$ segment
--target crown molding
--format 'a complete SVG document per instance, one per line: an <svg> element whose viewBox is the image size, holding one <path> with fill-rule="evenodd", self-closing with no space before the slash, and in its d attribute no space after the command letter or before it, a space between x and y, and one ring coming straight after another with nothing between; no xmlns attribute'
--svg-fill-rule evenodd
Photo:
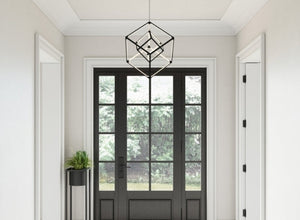
<svg viewBox="0 0 300 220"><path fill-rule="evenodd" d="M233 0L223 17L219 20L153 20L156 24L164 28L176 36L215 36L222 35L229 36L236 35L255 15L264 5L269 0ZM69 36L124 36L137 27L145 23L145 21L139 20L81 20L72 8L67 0L32 0L41 10L56 26L64 35Z"/></svg>
<svg viewBox="0 0 300 220"><path fill-rule="evenodd" d="M224 15L221 20L232 27L234 31L234 35L236 35L244 26L250 22L250 21L258 12L269 0L233 0L229 7Z"/></svg>
<svg viewBox="0 0 300 220"><path fill-rule="evenodd" d="M80 35L99 36L124 36L131 32L131 31L144 24L146 21L127 21L116 20L94 21L88 20L90 21L82 21L74 24L64 29L63 32L66 35L76 36ZM161 21L154 21L155 24L161 27L171 33L175 36L187 36L210 35L234 35L235 31L231 27L231 26L221 21L199 21L195 20L189 21Z"/></svg>

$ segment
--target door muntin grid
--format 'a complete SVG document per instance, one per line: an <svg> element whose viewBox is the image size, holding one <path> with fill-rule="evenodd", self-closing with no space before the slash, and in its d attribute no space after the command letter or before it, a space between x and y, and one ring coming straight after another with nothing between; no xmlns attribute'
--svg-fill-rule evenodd
<svg viewBox="0 0 300 220"><path fill-rule="evenodd" d="M115 166L116 162L115 149L115 101L115 76L111 75L106 75L104 76L99 76L98 91L98 110L99 108L98 117L98 144L98 156L99 184L99 191L115 191Z"/></svg>
<svg viewBox="0 0 300 220"><path fill-rule="evenodd" d="M173 191L173 164L174 144L173 137L174 133L173 124L173 117L174 113L173 104L173 76L159 76L149 79L143 76L127 76L127 191ZM135 154L134 147L136 151L140 150L140 153ZM136 138L134 143L132 137Z"/></svg>
<svg viewBox="0 0 300 220"><path fill-rule="evenodd" d="M184 150L185 158L184 156L185 191L201 191L201 175L202 171L201 167L202 159L202 143L201 139L202 135L202 118L201 109L202 105L201 86L202 86L201 79L202 77L198 75L186 75L184 80L185 84L184 89L184 116L185 125L184 128L184 140L185 138L184 146L185 152Z"/></svg>

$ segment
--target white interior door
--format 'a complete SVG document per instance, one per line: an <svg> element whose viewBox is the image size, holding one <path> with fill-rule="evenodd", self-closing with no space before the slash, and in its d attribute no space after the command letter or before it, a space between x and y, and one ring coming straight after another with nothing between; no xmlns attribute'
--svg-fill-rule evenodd
<svg viewBox="0 0 300 220"><path fill-rule="evenodd" d="M245 114L246 118L245 139L245 162L246 166L245 179L245 194L246 218L250 220L262 220L262 212L261 208L262 196L261 186L263 175L262 171L263 169L262 158L263 154L262 133L262 118L261 111L262 107L261 74L261 63L246 63L246 73L245 96Z"/></svg>
<svg viewBox="0 0 300 220"><path fill-rule="evenodd" d="M61 77L60 64L41 64L41 138L41 219L46 220L61 219L61 183L62 185L61 176L61 163L62 165L61 156L62 143L61 120Z"/></svg>
<svg viewBox="0 0 300 220"><path fill-rule="evenodd" d="M35 45L36 52L35 53L35 187L35 220L51 220L55 219L60 220L64 219L64 169L63 165L64 161L64 67L64 55L37 33Z"/></svg>
<svg viewBox="0 0 300 220"><path fill-rule="evenodd" d="M46 63L41 65L41 146L40 150L41 162L41 219L46 220L61 219L61 211L62 203L61 199L62 195L61 189L62 181L61 177L62 163L61 159L62 139L61 123L62 123L61 111L62 107L61 98L62 94L61 87L61 72L59 63Z"/></svg>

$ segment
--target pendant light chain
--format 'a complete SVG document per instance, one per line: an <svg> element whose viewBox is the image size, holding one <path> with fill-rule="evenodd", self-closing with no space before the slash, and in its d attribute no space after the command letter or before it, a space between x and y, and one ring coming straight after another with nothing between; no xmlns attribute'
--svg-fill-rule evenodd
<svg viewBox="0 0 300 220"><path fill-rule="evenodd" d="M151 5L150 0L149 1L149 5L148 3L149 7L149 22L150 20Z"/></svg>

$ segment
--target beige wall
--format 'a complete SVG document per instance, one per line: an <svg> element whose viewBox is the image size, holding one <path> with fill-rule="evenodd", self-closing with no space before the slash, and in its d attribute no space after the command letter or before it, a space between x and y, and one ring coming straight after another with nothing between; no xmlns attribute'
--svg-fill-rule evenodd
<svg viewBox="0 0 300 220"><path fill-rule="evenodd" d="M31 0L1 0L0 3L0 107L0 163L1 170L0 185L0 219L17 220L21 219L30 220L34 220L34 33L38 32L55 45L59 50L64 51L64 37L35 5Z"/></svg>
<svg viewBox="0 0 300 220"><path fill-rule="evenodd" d="M300 0L270 0L265 6L237 36L237 46L239 51L248 44L248 43L262 32L266 32L266 105L267 129L266 166L267 220L288 220L299 219L300 189L300 174L299 170L300 140L299 136L300 126L300 33Z"/></svg>
<svg viewBox="0 0 300 220"><path fill-rule="evenodd" d="M235 37L176 37L175 54L176 57L217 57L217 130L218 128L217 141L217 213L218 219L227 220L234 219L235 207L235 151L234 147L235 101L235 80L234 76L235 70L234 60L236 49L236 41ZM124 48L124 37L65 37L66 73L66 136L67 156L77 149L81 149L83 145L83 57L124 57L125 53Z"/></svg>

